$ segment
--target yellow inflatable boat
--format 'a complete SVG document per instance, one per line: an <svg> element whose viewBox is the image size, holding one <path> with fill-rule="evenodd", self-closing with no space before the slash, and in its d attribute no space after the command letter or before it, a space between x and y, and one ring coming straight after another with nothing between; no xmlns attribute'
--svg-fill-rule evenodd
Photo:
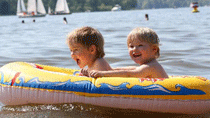
<svg viewBox="0 0 210 118"><path fill-rule="evenodd" d="M79 70L55 67L31 63L21 62L15 62L4 65L0 69L0 76L1 80L0 87L0 102L6 105L40 104L76 103L82 103L115 108L132 109L159 112L193 114L200 114L210 112L210 80L203 77L195 76L171 76L168 78L132 78L110 77L104 77L96 79L82 76L78 76Z"/></svg>

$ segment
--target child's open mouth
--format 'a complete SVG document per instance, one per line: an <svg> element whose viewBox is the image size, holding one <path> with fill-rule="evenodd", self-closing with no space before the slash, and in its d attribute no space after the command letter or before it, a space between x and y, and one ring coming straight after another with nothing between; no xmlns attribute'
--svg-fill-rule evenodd
<svg viewBox="0 0 210 118"><path fill-rule="evenodd" d="M139 57L142 55L140 54L133 54L133 56L134 58Z"/></svg>
<svg viewBox="0 0 210 118"><path fill-rule="evenodd" d="M79 65L80 61L81 60L77 59L76 60L77 65Z"/></svg>

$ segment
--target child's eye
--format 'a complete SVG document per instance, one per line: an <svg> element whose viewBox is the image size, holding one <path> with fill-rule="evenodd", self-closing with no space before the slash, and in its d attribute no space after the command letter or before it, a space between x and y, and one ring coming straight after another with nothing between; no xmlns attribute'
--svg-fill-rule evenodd
<svg viewBox="0 0 210 118"><path fill-rule="evenodd" d="M130 46L130 48L134 48L134 46Z"/></svg>
<svg viewBox="0 0 210 118"><path fill-rule="evenodd" d="M137 46L139 46L140 47L144 45L141 44Z"/></svg>
<svg viewBox="0 0 210 118"><path fill-rule="evenodd" d="M78 50L79 49L73 49L69 51L74 52Z"/></svg>
<svg viewBox="0 0 210 118"><path fill-rule="evenodd" d="M79 49L75 49L72 51L77 51Z"/></svg>

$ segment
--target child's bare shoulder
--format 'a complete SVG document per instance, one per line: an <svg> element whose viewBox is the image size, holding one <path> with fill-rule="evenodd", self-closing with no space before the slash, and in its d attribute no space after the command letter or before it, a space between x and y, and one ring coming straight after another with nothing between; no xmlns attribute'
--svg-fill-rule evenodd
<svg viewBox="0 0 210 118"><path fill-rule="evenodd" d="M97 59L94 64L94 66L93 64L94 70L104 71L111 70L111 68L107 61L105 59L101 58L99 59Z"/></svg>
<svg viewBox="0 0 210 118"><path fill-rule="evenodd" d="M147 73L151 70L151 66L146 64L142 64L144 65L140 65L139 67L136 67L135 71L143 73Z"/></svg>
<svg viewBox="0 0 210 118"><path fill-rule="evenodd" d="M154 59L153 61L143 64L136 68L137 69L139 70L144 69L148 70L149 69L154 69L160 66L160 64L155 60Z"/></svg>
<svg viewBox="0 0 210 118"><path fill-rule="evenodd" d="M143 69L147 71L144 71L148 73L150 78L166 78L169 76L167 74L161 65L161 64L158 63L158 61L153 61L153 62L143 65L142 64L142 68L145 68Z"/></svg>
<svg viewBox="0 0 210 118"><path fill-rule="evenodd" d="M163 72L160 72L164 69L162 67L157 61L153 61L145 64L143 64L136 68L136 72L137 72L144 77L148 77L150 78L153 77L157 77L155 76L159 77L156 75L160 75L158 74Z"/></svg>

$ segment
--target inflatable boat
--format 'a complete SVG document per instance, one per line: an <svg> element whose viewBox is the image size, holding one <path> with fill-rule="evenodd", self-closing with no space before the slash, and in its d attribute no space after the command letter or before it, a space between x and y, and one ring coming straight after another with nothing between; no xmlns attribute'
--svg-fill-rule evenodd
<svg viewBox="0 0 210 118"><path fill-rule="evenodd" d="M20 62L13 62L5 65L0 68L0 102L5 105L41 104L48 104L71 103L81 103L107 107L127 109L134 109L147 111L171 113L192 114L201 114L210 112L210 80L199 76L171 76L168 78L132 78L112 77L92 78L83 76L79 76L79 70L44 65L32 63Z"/></svg>

